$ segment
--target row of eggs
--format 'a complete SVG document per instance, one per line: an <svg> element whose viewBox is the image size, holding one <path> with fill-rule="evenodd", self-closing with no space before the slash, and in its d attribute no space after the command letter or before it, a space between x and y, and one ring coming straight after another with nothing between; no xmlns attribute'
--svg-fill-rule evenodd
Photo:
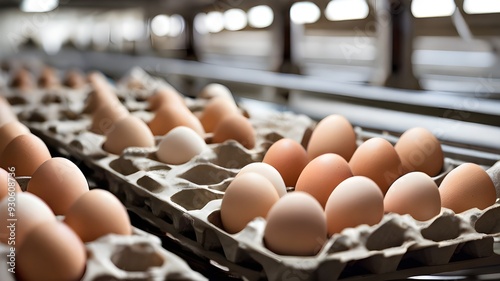
<svg viewBox="0 0 500 281"><path fill-rule="evenodd" d="M221 216L225 230L235 234L256 216L267 217L265 240L267 247L280 254L309 255L316 253L327 236L360 224L376 224L386 212L409 213L417 220L427 220L438 214L442 207L450 208L457 213L475 207L484 208L494 203L496 196L495 190L490 178L482 168L472 163L461 165L446 176L439 188L431 178L442 171L444 156L439 142L427 129L417 128L406 131L394 146L384 139L372 138L357 146L355 133L350 123L343 116L331 115L320 121L311 135L306 148L291 139L283 139L271 145L261 164L268 164L267 168L258 168L259 172L243 176L246 166L231 183L225 193L221 208ZM207 86L199 96L210 99L203 112L197 116L188 109L177 91L167 88L161 89L148 99L149 109L155 113L154 118L147 124L127 112L101 74L93 73L88 79L94 90L87 102L86 112L92 113L92 131L107 136L103 148L111 153L119 154L129 146L154 146L154 135L164 135L156 153L159 160L169 164L183 164L201 152L206 146L202 136L207 132L213 132L213 142L222 142L228 139L235 139L248 148L255 146L255 133L250 123L239 111L230 92L223 85L214 84ZM304 210L309 204L312 214L306 215ZM287 193L285 186L295 188L294 192ZM311 229L311 239L303 239L308 234L307 229ZM268 177L262 177L262 169L266 170ZM310 245L302 247L298 240ZM299 237L296 241L290 242L291 237ZM294 244L301 249L290 249Z"/></svg>
<svg viewBox="0 0 500 281"><path fill-rule="evenodd" d="M99 189L89 190L87 180L76 164L65 158L52 157L46 145L27 128L16 120L15 115L9 111L2 112L10 112L11 116L3 115L0 122L8 120L0 129L0 192L0 241L16 253L15 268L16 277L20 280L80 280L86 270L87 253L84 244L108 234L130 235L133 230L126 210L119 200L110 192ZM26 191L22 191L15 178L21 176L30 176Z"/></svg>

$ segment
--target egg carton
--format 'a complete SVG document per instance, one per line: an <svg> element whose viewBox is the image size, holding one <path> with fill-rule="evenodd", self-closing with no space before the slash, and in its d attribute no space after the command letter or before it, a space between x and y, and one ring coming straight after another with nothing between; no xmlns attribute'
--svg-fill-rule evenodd
<svg viewBox="0 0 500 281"><path fill-rule="evenodd" d="M233 141L217 144L209 144L209 149L182 165L168 165L160 162L155 156L155 148L129 148L120 155L112 155L102 149L104 137L87 131L91 121L88 117L76 114L83 108L83 99L77 105L63 102L52 103L42 107L30 107L30 103L21 104L15 108L22 120L51 147L71 157L91 170L93 178L102 183L122 201L127 208L136 213L197 254L227 267L230 271L250 280L266 278L270 280L286 280L291 277L300 280L366 280L398 278L420 274L426 274L461 269L473 266L499 263L500 259L493 251L494 240L500 231L500 206L496 204L483 211L475 209L458 215L446 209L430 221L417 222L409 216L387 214L379 224L370 227L365 225L348 229L331 237L315 257L298 257L277 255L268 250L263 243L265 220L259 217L248 224L246 228L237 234L228 234L222 227L219 210L224 191L240 169L251 162L261 161L269 145L285 136L301 142L311 132L314 122L306 117L286 112L271 112L266 116L249 116L257 132L257 146L250 150ZM144 96L137 97L135 92L120 89L120 98L132 113L146 120L152 116L145 110ZM446 158L444 171L434 180L441 178L461 162ZM206 101L186 99L188 105L192 111L201 110ZM366 136L362 129L356 128L360 141Z"/></svg>
<svg viewBox="0 0 500 281"><path fill-rule="evenodd" d="M172 253L162 248L160 238L133 227L133 234L129 236L110 234L91 242L85 243L85 247L87 251L87 256L86 269L81 281L116 280L195 280L201 281L207 280L204 276L199 273L192 270L184 260ZM0 280L9 281L16 281L15 275L8 271L9 266L8 262L9 246L0 243L0 262L2 269L0 272Z"/></svg>

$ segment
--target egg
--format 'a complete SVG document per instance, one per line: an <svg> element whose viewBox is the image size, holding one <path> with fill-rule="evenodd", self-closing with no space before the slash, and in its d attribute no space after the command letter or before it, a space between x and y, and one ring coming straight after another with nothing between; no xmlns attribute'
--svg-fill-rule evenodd
<svg viewBox="0 0 500 281"><path fill-rule="evenodd" d="M279 140L270 146L265 154L262 162L269 164L275 168L281 175L287 187L295 187L298 179L303 169L308 163L308 158L306 150L296 141L292 139L285 138Z"/></svg>
<svg viewBox="0 0 500 281"><path fill-rule="evenodd" d="M43 141L35 135L29 134L24 134L16 137L8 143L0 157L0 167L1 167L7 170L13 166L15 169L16 176L31 176L41 164L51 158L51 155L47 147Z"/></svg>
<svg viewBox="0 0 500 281"><path fill-rule="evenodd" d="M256 141L256 134L254 129L252 125L248 119L243 116L239 114L233 113L235 114L226 115L217 125L214 130L213 135L213 143L222 143L228 140L234 140L242 144L245 148L250 149L254 148Z"/></svg>
<svg viewBox="0 0 500 281"><path fill-rule="evenodd" d="M365 176L375 181L382 191L385 194L392 183L403 174L403 170L400 158L391 143L384 139L379 137L374 137L361 144L356 150L349 162L349 165L353 174L357 176Z"/></svg>
<svg viewBox="0 0 500 281"><path fill-rule="evenodd" d="M348 163L344 158L337 154L331 153L326 153L315 158L307 164L301 173L298 179L295 187L295 191L303 191L313 196L321 205L324 208L331 193L335 188L339 184L346 179L353 176Z"/></svg>
<svg viewBox="0 0 500 281"><path fill-rule="evenodd" d="M103 145L104 150L114 154L120 155L123 151L125 149L129 147L155 147L155 140L153 135L146 124L140 118L130 115L116 122L106 135L106 139Z"/></svg>
<svg viewBox="0 0 500 281"><path fill-rule="evenodd" d="M65 158L55 157L44 162L33 174L27 186L27 191L37 196L46 202L56 215L64 215L72 204L81 196L89 190L89 186L85 177L76 164Z"/></svg>
<svg viewBox="0 0 500 281"><path fill-rule="evenodd" d="M188 127L192 129L200 135L203 136L205 132L201 123L197 117L184 105L174 104L167 105L160 107L155 113L154 117L148 124L153 134L159 136L164 135L174 128L180 126L184 126Z"/></svg>
<svg viewBox="0 0 500 281"><path fill-rule="evenodd" d="M227 188L223 197L220 210L221 219L223 227L227 232L232 234L239 232L244 229L249 222L258 217L265 218L269 210L279 199L278 193L270 181L263 176L255 173L246 173L234 178Z"/></svg>
<svg viewBox="0 0 500 281"><path fill-rule="evenodd" d="M16 137L20 135L26 134L30 134L30 130L24 125L18 121L14 120L5 124L0 127L0 156L7 145L9 143Z"/></svg>
<svg viewBox="0 0 500 281"><path fill-rule="evenodd" d="M93 189L79 197L68 210L65 215L64 222L81 238L83 242L88 242L93 241L105 235L111 234L128 235L132 235L132 229L129 216L125 208L117 198L111 193L105 190L99 189Z"/></svg>
<svg viewBox="0 0 500 281"><path fill-rule="evenodd" d="M472 208L484 209L494 204L497 197L496 190L493 181L484 169L479 165L472 163L463 163L448 173L439 186L439 190L441 197L441 203L443 207L453 210L457 214Z"/></svg>
<svg viewBox="0 0 500 281"><path fill-rule="evenodd" d="M253 172L261 175L265 177L272 183L278 194L280 198L286 194L287 194L286 186L283 179L278 171L272 166L266 163L260 162L255 162L249 164L245 166L240 170L236 176L237 177L246 173Z"/></svg>
<svg viewBox="0 0 500 281"><path fill-rule="evenodd" d="M119 100L112 88L106 80L106 79L102 74L98 73L91 73L88 78L93 90L90 93L86 101L84 112L88 113L89 112L93 112L99 107L105 104L119 103Z"/></svg>
<svg viewBox="0 0 500 281"><path fill-rule="evenodd" d="M118 101L110 101L109 103L101 105L92 113L92 123L89 131L102 135L106 135L106 133L113 129L115 123L129 115L128 110Z"/></svg>
<svg viewBox="0 0 500 281"><path fill-rule="evenodd" d="M48 205L38 197L28 192L18 192L15 198L11 197L6 197L0 201L0 241L10 246L15 246L16 248L22 245L28 233L35 227L40 224L45 224L51 221L55 221L56 217ZM12 207L12 201L15 205L13 210L8 210L9 205ZM16 221L9 221L14 218ZM15 216L11 216L12 213Z"/></svg>
<svg viewBox="0 0 500 281"><path fill-rule="evenodd" d="M16 270L16 274L20 280L26 281L43 280L59 281L80 280L85 272L87 256L85 247L83 243L79 238L69 227L62 223L57 221L53 221L49 223L40 224L29 232L23 244L17 249Z"/></svg>
<svg viewBox="0 0 500 281"><path fill-rule="evenodd" d="M280 255L301 256L311 256L316 255L323 246L327 237L327 231L326 218L321 205L310 195L304 192L296 191L285 195L277 202L270 209L266 218L266 225L264 233L264 243L266 247L275 253Z"/></svg>
<svg viewBox="0 0 500 281"><path fill-rule="evenodd" d="M15 178L15 174L7 172L7 171L1 168L0 169L0 200L7 197L15 197L17 192L22 192L22 191L18 183Z"/></svg>
<svg viewBox="0 0 500 281"><path fill-rule="evenodd" d="M28 91L34 89L35 87L34 77L30 71L24 68L20 68L14 75L10 83L11 88L16 88L22 91Z"/></svg>
<svg viewBox="0 0 500 281"><path fill-rule="evenodd" d="M342 156L348 162L356 149L356 135L352 126L346 118L340 115L333 114L322 119L315 127L310 137L307 148L307 152L310 160L322 154L329 153L334 153Z"/></svg>
<svg viewBox="0 0 500 281"><path fill-rule="evenodd" d="M84 76L80 71L76 69L72 69L72 70L67 71L64 80L64 85L66 86L74 89L78 89L83 88L86 84L86 80Z"/></svg>
<svg viewBox="0 0 500 281"><path fill-rule="evenodd" d="M212 132L221 120L228 115L234 114L238 114L238 108L234 102L234 101L221 97L217 97L210 100L202 112L200 117L200 121L204 128L205 132Z"/></svg>
<svg viewBox="0 0 500 281"><path fill-rule="evenodd" d="M169 105L173 105L177 104L184 107L185 103L181 94L173 88L169 88L163 87L164 88L157 89L154 94L150 96L147 100L148 104L148 110L155 111L164 106Z"/></svg>
<svg viewBox="0 0 500 281"><path fill-rule="evenodd" d="M222 97L226 99L230 100L234 102L234 99L232 94L228 87L218 83L213 83L206 85L200 92L197 97L200 98L207 99L211 99L217 97Z"/></svg>
<svg viewBox="0 0 500 281"><path fill-rule="evenodd" d="M374 225L380 222L384 214L383 195L380 189L374 181L364 176L353 176L340 183L333 191L328 199L325 207L325 211L329 236L338 233L346 228L359 226L363 224Z"/></svg>
<svg viewBox="0 0 500 281"><path fill-rule="evenodd" d="M205 142L202 137L190 128L183 126L178 126L169 131L162 139L159 144L156 153L157 158L161 161L168 164L179 165L187 162L204 151L207 147Z"/></svg>
<svg viewBox="0 0 500 281"><path fill-rule="evenodd" d="M54 69L50 67L43 67L42 71L38 80L38 85L42 88L54 88L60 86L60 81L55 70L56 69Z"/></svg>
<svg viewBox="0 0 500 281"><path fill-rule="evenodd" d="M408 130L403 133L397 142L394 147L400 158L405 171L409 172L414 171L424 172L430 176L437 176L441 171L444 164L444 155L439 140L427 129L419 127L415 127Z"/></svg>
<svg viewBox="0 0 500 281"><path fill-rule="evenodd" d="M435 182L430 176L422 172L411 172L402 176L393 183L388 190L384 198L384 209L387 213L391 212L401 214L409 214L415 219L421 221L426 221L438 215L441 210L441 199L437 184Z"/></svg>

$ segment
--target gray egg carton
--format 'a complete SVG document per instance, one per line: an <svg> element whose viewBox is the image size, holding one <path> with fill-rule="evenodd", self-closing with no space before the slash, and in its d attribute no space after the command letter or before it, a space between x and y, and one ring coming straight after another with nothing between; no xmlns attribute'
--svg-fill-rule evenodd
<svg viewBox="0 0 500 281"><path fill-rule="evenodd" d="M86 264L86 269L81 281L114 280L135 280L139 281L146 280L196 280L200 281L207 280L204 276L192 270L184 260L162 248L160 239L134 227L133 234L129 236L110 234L91 242L85 243L88 258ZM0 280L7 281L16 281L15 277L12 273L8 272L7 255L9 252L9 246L0 243L0 262L2 269L0 272Z"/></svg>
<svg viewBox="0 0 500 281"><path fill-rule="evenodd" d="M184 165L170 165L162 163L155 157L156 148L129 148L120 155L112 155L102 149L104 137L88 131L91 122L89 116L76 114L83 108L83 99L78 104L64 103L40 107L25 104L15 108L22 120L51 147L71 157L81 165L85 165L92 171L90 176L117 196L128 209L136 213L195 254L211 260L235 275L251 280L267 279L272 280L350 280L382 280L456 270L476 266L500 263L500 258L494 252L494 242L500 231L500 205L496 204L483 211L475 209L459 214L443 209L440 215L428 221L418 222L408 216L387 214L379 224L372 226L363 225L345 230L331 237L316 256L310 257L280 256L268 250L263 243L263 234L266 221L262 218L257 218L248 224L246 228L237 234L228 234L222 227L219 211L224 191L241 168L252 162L261 161L268 147L283 136L301 142L304 135L311 131L314 122L306 117L288 112L270 112L266 115L249 115L257 133L257 146L250 150L232 140L221 144L209 144L207 149ZM117 88L120 98L133 114L146 121L153 115L145 110L145 89L128 91L118 84ZM192 111L202 110L207 101L186 98L186 103ZM461 162L453 159L446 159L444 171L434 179L438 182L447 172ZM368 136L361 128L356 128L358 139L362 140ZM33 120L32 113L44 116L44 120Z"/></svg>

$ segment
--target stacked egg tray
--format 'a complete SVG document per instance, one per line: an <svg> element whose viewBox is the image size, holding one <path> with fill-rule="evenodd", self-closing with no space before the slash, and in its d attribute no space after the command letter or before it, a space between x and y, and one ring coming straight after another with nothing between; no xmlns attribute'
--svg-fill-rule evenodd
<svg viewBox="0 0 500 281"><path fill-rule="evenodd" d="M81 281L118 280L191 280L203 281L207 279L199 273L192 270L186 262L174 254L162 248L161 240L155 236L133 227L132 235L123 235L109 234L94 241L85 243L87 254L87 258L86 269ZM5 281L15 281L15 275L11 274L7 269L12 267L9 263L10 246L0 243L0 263L3 268L0 272L0 280ZM21 186L22 190L26 190L30 177L19 177L17 180ZM58 216L58 219L63 220L64 216Z"/></svg>
<svg viewBox="0 0 500 281"><path fill-rule="evenodd" d="M103 150L104 137L89 131L91 116L83 114L85 91L81 89L81 93L64 91L40 93L38 98L25 97L13 106L20 119L50 147L71 158L91 172L88 176L116 195L128 209L140 216L193 253L224 267L232 274L248 280L384 280L456 270L500 263L500 257L494 253L495 238L500 235L500 203L483 210L473 209L458 215L444 208L440 215L428 221L419 222L406 215L386 214L379 224L372 226L362 225L331 236L315 257L282 256L275 254L264 246L263 237L266 221L262 218L257 218L251 222L240 233L230 234L223 229L219 212L224 191L241 168L250 163L260 161L271 144L283 137L295 139L300 142L310 134L315 122L305 116L286 112L270 112L265 115L249 113L251 122L256 130L257 140L255 148L249 150L233 140L220 144L210 143L210 135L206 138L209 148L183 165L168 165L159 161L155 155L156 148L128 148L120 155L113 155ZM146 121L153 117L147 110L146 98L153 92L151 88L132 89L125 83L131 79L151 79L141 72L137 70L116 84L117 95L130 112ZM202 110L206 100L185 98L186 103L193 112ZM444 172L435 179L438 180L461 162L447 157ZM371 136L358 127L356 131L360 142ZM20 99L12 92L7 92L9 100ZM156 137L157 144L162 137Z"/></svg>
<svg viewBox="0 0 500 281"><path fill-rule="evenodd" d="M128 236L111 234L102 237L96 240L85 244L88 256L85 273L81 280L86 281L114 280L207 280L206 278L191 269L184 260L162 248L160 239L157 237L134 228L132 235ZM9 246L0 243L0 263L3 268L0 271L0 280L7 281L15 281L14 275L7 271L8 263Z"/></svg>

